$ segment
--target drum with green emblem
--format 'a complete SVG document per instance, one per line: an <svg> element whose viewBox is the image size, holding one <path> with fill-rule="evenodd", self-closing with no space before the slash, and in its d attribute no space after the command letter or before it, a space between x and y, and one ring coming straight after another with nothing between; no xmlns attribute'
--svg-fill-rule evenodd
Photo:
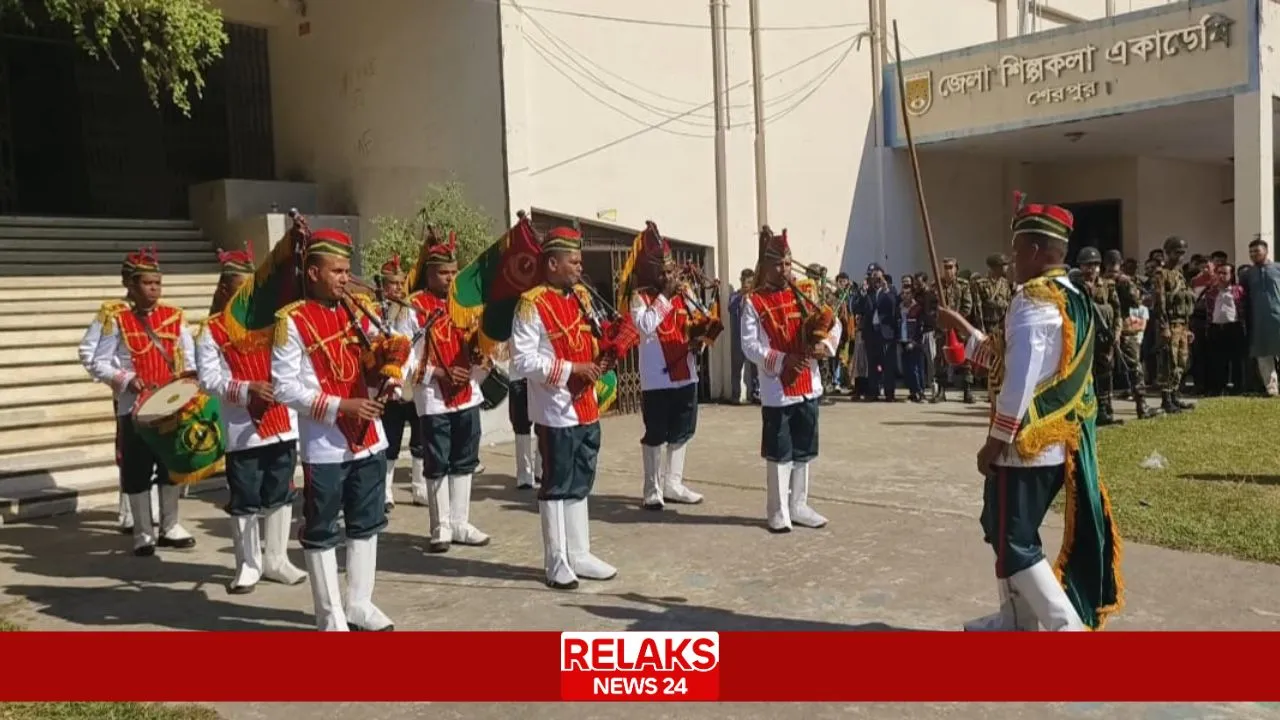
<svg viewBox="0 0 1280 720"><path fill-rule="evenodd" d="M163 386L143 393L135 404L132 415L138 434L149 446L168 470L173 484L192 484L220 472L224 469L225 440L219 399L202 392L194 375L184 375Z"/></svg>

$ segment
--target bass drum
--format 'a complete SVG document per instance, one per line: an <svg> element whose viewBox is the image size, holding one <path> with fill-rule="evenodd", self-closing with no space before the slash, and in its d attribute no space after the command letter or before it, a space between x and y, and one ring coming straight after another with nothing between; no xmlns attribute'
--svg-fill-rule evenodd
<svg viewBox="0 0 1280 720"><path fill-rule="evenodd" d="M502 404L506 399L509 393L510 380L508 374L496 365L479 385L483 399L481 406L482 410L491 410Z"/></svg>

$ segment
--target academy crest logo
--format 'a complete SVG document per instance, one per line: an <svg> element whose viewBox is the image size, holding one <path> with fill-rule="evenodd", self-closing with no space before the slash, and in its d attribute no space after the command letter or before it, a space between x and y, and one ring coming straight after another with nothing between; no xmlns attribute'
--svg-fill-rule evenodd
<svg viewBox="0 0 1280 720"><path fill-rule="evenodd" d="M932 76L930 71L923 72L904 76L905 96L905 103L907 111L911 116L918 117L927 113L932 106L933 99L932 92Z"/></svg>

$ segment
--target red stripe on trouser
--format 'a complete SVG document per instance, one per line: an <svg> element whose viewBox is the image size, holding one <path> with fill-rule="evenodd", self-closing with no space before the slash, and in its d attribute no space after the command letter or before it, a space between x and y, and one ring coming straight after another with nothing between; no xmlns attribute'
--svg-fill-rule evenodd
<svg viewBox="0 0 1280 720"><path fill-rule="evenodd" d="M1006 547L1008 543L1007 536L1007 500L1006 485L1007 481L1006 468L1002 466L997 466L997 491L998 495L997 508L997 514L996 563L996 572L997 578L1005 578Z"/></svg>

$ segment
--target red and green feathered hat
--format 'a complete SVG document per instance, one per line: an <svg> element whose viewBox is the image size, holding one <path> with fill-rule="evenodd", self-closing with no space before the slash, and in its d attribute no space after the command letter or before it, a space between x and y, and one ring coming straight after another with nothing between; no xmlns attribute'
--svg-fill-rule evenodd
<svg viewBox="0 0 1280 720"><path fill-rule="evenodd" d="M424 264L446 264L456 262L457 258L456 252L457 246L456 233L452 231L448 233L446 238L441 238L434 227L428 227L421 252Z"/></svg>
<svg viewBox="0 0 1280 720"><path fill-rule="evenodd" d="M161 273L156 246L154 245L149 248L144 247L133 253L127 255L122 265L122 275L133 277L141 274L152 273L157 274Z"/></svg>
<svg viewBox="0 0 1280 720"><path fill-rule="evenodd" d="M1071 212L1059 206L1042 204L1030 204L1026 202L1026 194L1020 191L1014 191L1015 210L1011 225L1012 234L1015 238L1025 234L1034 234L1043 235L1067 243L1073 230L1074 220Z"/></svg>
<svg viewBox="0 0 1280 720"><path fill-rule="evenodd" d="M385 279L392 280L403 279L405 275L401 262L401 257L397 254L381 266L380 271L381 276Z"/></svg>
<svg viewBox="0 0 1280 720"><path fill-rule="evenodd" d="M252 275L255 271L255 266L253 254L251 248L246 247L246 249L230 251L219 250L218 259L221 266L221 272L225 275Z"/></svg>
<svg viewBox="0 0 1280 720"><path fill-rule="evenodd" d="M758 284L762 280L764 267L790 258L791 254L787 231L785 227L780 235L774 233L768 225L762 227L759 236L758 261L755 271Z"/></svg>
<svg viewBox="0 0 1280 720"><path fill-rule="evenodd" d="M655 286L657 279L657 273L674 262L669 240L661 235L654 221L646 221L646 227L634 239L630 253L618 277L618 308L629 306L631 293L640 288Z"/></svg>

